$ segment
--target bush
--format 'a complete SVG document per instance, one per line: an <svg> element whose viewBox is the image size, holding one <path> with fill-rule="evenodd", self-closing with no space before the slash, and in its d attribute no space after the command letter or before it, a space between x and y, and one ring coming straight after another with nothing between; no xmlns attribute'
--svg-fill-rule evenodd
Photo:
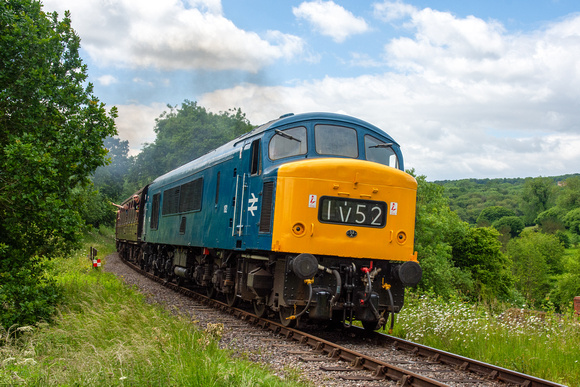
<svg viewBox="0 0 580 387"><path fill-rule="evenodd" d="M509 233L512 238L518 236L522 232L525 227L525 225L522 219L516 216L505 216L494 222L493 222L492 226L503 234Z"/></svg>
<svg viewBox="0 0 580 387"><path fill-rule="evenodd" d="M568 212L563 218L564 224L570 231L578 235L580 235L580 208L578 208Z"/></svg>
<svg viewBox="0 0 580 387"><path fill-rule="evenodd" d="M504 217L509 216L514 216L516 215L514 211L510 209L500 206L491 206L483 209L477 219L477 225L481 227L482 226L490 226L496 221Z"/></svg>
<svg viewBox="0 0 580 387"><path fill-rule="evenodd" d="M554 234L559 240L566 249L570 248L571 246L571 239L568 233L561 230L557 230L555 234Z"/></svg>
<svg viewBox="0 0 580 387"><path fill-rule="evenodd" d="M18 266L9 267L9 261L0 261L0 277L3 281L0 285L0 326L8 329L14 325L31 325L40 320L49 321L55 310L55 306L60 300L62 296L62 291L53 278L45 273L46 266L50 264L48 260L36 257Z"/></svg>

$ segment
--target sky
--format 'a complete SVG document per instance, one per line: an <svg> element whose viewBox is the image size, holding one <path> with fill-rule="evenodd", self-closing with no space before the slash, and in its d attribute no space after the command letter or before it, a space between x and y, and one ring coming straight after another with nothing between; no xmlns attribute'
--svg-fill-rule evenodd
<svg viewBox="0 0 580 387"><path fill-rule="evenodd" d="M406 167L430 180L553 176L580 172L580 3L576 0L414 0L400 1L186 0L43 0L44 11L71 12L72 25L81 39L81 54L96 96L109 107L118 107L117 127L120 139L129 141L132 156L138 153L144 144L154 142L155 119L170 106L178 106L188 99L216 113L239 107L254 126L286 114L320 111L347 114L367 121L386 131L401 145Z"/></svg>

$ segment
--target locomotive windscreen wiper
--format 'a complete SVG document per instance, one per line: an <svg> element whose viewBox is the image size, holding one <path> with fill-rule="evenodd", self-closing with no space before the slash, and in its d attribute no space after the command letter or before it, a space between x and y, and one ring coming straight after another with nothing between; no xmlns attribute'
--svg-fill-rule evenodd
<svg viewBox="0 0 580 387"><path fill-rule="evenodd" d="M390 148L395 144L391 143L383 143L372 146L369 146L369 148Z"/></svg>
<svg viewBox="0 0 580 387"><path fill-rule="evenodd" d="M298 139L288 134L287 134L280 130L276 129L275 131L277 135L279 135L283 137L284 138L297 141L297 142L301 143L301 140Z"/></svg>

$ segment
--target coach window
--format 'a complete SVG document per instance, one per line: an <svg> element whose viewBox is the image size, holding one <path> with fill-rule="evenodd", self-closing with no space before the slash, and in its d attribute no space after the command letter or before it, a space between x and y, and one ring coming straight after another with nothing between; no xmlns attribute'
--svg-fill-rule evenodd
<svg viewBox="0 0 580 387"><path fill-rule="evenodd" d="M332 125L315 125L315 131L316 153L323 155L330 155L347 157L358 158L358 148L357 133L355 129Z"/></svg>
<svg viewBox="0 0 580 387"><path fill-rule="evenodd" d="M305 127L298 127L285 130L277 130L271 139L268 147L269 157L271 160L275 160L292 156L303 155L307 153L307 132Z"/></svg>
<svg viewBox="0 0 580 387"><path fill-rule="evenodd" d="M260 141L261 140L257 139L252 142L251 147L251 154L250 167L251 175L259 175L261 172L261 168L260 145Z"/></svg>
<svg viewBox="0 0 580 387"><path fill-rule="evenodd" d="M398 158L392 147L393 145L392 143L381 140L369 135L365 135L364 139L365 145L366 160L372 161L386 165L395 168L399 168Z"/></svg>

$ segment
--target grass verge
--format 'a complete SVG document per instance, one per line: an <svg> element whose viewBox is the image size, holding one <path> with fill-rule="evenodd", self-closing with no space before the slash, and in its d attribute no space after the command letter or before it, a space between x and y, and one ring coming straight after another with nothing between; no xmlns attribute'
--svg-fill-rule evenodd
<svg viewBox="0 0 580 387"><path fill-rule="evenodd" d="M188 318L173 315L158 306L149 304L139 292L126 286L112 274L93 269L86 255L88 248L72 257L54 260L52 270L65 295L65 302L58 308L58 315L53 324L40 323L33 327L21 327L0 331L2 345L0 349L0 385L85 386L142 386L288 386L299 385L298 376L290 373L283 379L255 363L247 361L229 351L220 349L218 344L224 326L218 323L211 325L205 330L200 330ZM101 258L114 250L111 233L97 232L86 242L98 249Z"/></svg>
<svg viewBox="0 0 580 387"><path fill-rule="evenodd" d="M570 386L580 386L580 319L571 311L564 315L551 313L536 313L519 309L510 309L500 314L492 314L483 306L469 304L457 301L444 301L437 297L410 295L406 300L406 307L398 316L393 334L405 339L520 372Z"/></svg>

